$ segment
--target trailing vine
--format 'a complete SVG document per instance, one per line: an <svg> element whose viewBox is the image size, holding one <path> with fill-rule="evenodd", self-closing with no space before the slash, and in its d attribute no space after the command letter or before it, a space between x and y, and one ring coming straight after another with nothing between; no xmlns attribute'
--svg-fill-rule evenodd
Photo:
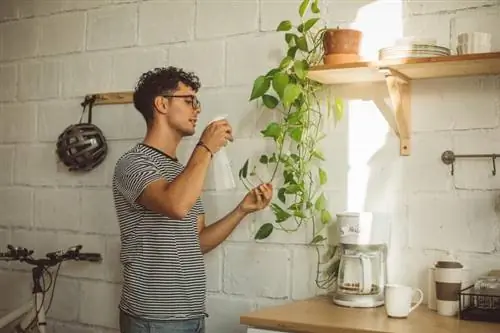
<svg viewBox="0 0 500 333"><path fill-rule="evenodd" d="M323 233L324 228L332 221L323 187L328 181L327 171L320 165L325 159L319 145L326 135L321 130L323 122L333 118L337 121L343 116L343 105L340 99L331 100L327 97L327 110L322 110L320 94L323 88L322 84L308 78L310 67L321 63L323 55L323 37L326 27L317 27L321 23L319 0L302 0L299 6L300 23L295 26L288 20L280 22L276 31L283 32L288 51L277 67L271 69L266 73L257 77L254 82L249 101L260 99L271 112L277 112L279 120L270 122L260 132L265 139L272 140L275 146L274 152L262 155L254 165L247 158L239 172L239 178L248 190L254 186L250 177L256 177L259 181L263 181L257 172L257 165L267 167L271 174L270 179L266 182L280 182L280 186L276 187L277 197L270 205L275 217L275 221L263 223L253 237L258 240L266 239L276 230L291 232L298 231L306 222L312 225L312 232L310 244L315 246L318 256L316 284L321 288L325 288L335 279L339 261L335 259L336 247L330 247L327 256L326 278L321 280L319 245L327 240Z"/></svg>

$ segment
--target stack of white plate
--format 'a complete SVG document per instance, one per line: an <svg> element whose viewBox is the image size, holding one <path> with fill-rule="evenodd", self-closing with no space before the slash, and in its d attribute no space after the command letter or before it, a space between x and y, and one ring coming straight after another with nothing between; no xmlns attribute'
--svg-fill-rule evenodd
<svg viewBox="0 0 500 333"><path fill-rule="evenodd" d="M443 56L449 56L451 53L450 49L445 47L436 45L435 41L431 39L405 39L397 42L396 45L380 49L379 52L379 60L410 58L436 57Z"/></svg>

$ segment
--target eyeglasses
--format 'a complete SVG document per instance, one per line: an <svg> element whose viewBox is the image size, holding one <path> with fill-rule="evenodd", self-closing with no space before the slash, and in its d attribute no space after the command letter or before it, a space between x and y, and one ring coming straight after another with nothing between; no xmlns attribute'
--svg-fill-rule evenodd
<svg viewBox="0 0 500 333"><path fill-rule="evenodd" d="M201 104L197 97L193 95L162 95L163 97L178 98L182 98L187 99L185 98L190 98L190 102L193 109L197 109L201 108Z"/></svg>

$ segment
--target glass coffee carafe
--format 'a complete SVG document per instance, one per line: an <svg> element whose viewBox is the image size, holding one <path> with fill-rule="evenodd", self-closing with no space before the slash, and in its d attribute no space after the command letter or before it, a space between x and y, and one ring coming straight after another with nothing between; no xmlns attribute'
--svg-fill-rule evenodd
<svg viewBox="0 0 500 333"><path fill-rule="evenodd" d="M334 303L342 306L355 307L376 307L384 304L384 286L386 282L387 272L386 268L387 248L385 244L341 244L340 245L341 256L338 274L336 294L333 299Z"/></svg>

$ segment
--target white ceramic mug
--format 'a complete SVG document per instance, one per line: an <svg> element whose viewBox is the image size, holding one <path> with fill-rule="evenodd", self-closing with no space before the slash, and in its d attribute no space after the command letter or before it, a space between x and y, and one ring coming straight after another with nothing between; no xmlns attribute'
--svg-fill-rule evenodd
<svg viewBox="0 0 500 333"><path fill-rule="evenodd" d="M491 40L492 36L490 33L480 32L471 32L469 33L459 33L457 40L457 53L460 55L465 54L480 53L484 53L491 52Z"/></svg>
<svg viewBox="0 0 500 333"><path fill-rule="evenodd" d="M422 290L408 286L395 284L387 284L384 291L385 299L385 308L386 312L389 317L398 318L405 318L422 303L423 299L423 294ZM413 297L415 293L419 293L419 298L417 302L413 305L412 304Z"/></svg>

